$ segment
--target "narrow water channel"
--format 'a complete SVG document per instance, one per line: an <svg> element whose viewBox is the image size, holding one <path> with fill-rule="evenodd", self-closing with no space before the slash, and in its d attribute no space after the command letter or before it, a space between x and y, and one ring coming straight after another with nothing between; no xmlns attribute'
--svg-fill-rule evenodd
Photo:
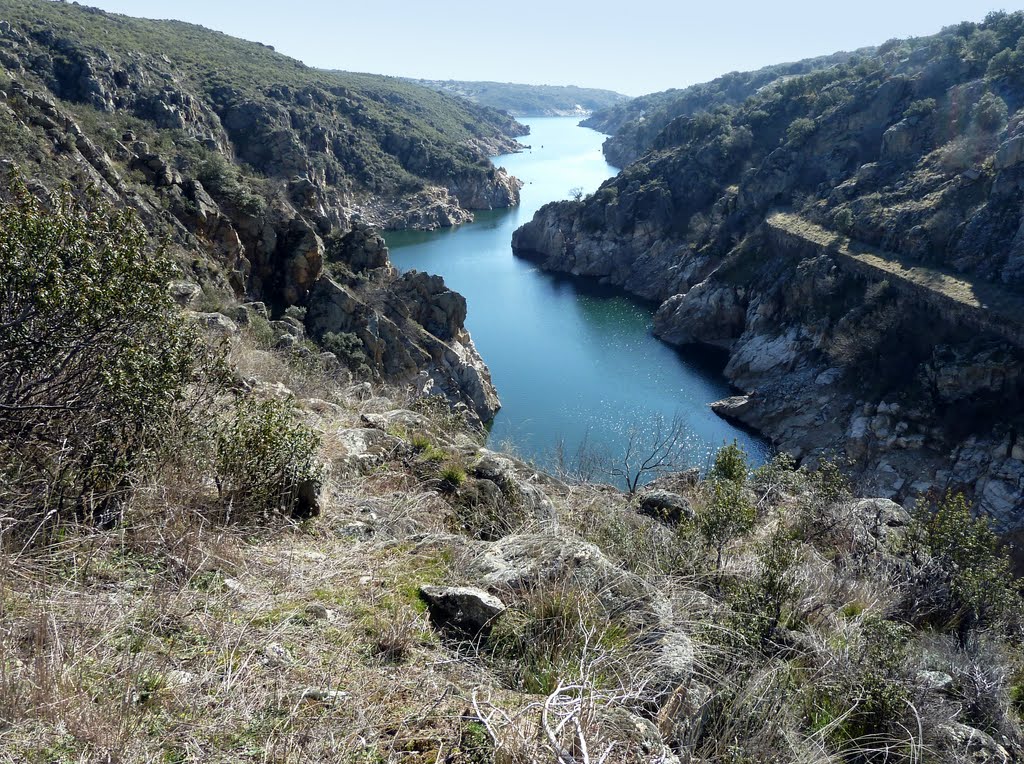
<svg viewBox="0 0 1024 764"><path fill-rule="evenodd" d="M612 458L621 454L632 432L649 430L677 418L685 425L686 459L691 466L705 467L714 451L724 443L737 439L757 464L768 452L764 442L716 417L707 405L732 393L720 370L725 360L696 349L675 350L652 336L652 307L609 288L543 272L532 263L512 256L510 235L548 201L568 198L576 188L589 193L616 172L601 155L602 134L577 126L575 118L528 118L532 134L520 140L533 148L523 152L494 159L525 183L519 208L477 214L474 224L433 232L392 232L386 235L394 264L403 271L414 269L443 275L447 284L467 297L467 326L490 369L503 406L494 423L489 441L551 468L560 444L570 459L582 442Z"/></svg>

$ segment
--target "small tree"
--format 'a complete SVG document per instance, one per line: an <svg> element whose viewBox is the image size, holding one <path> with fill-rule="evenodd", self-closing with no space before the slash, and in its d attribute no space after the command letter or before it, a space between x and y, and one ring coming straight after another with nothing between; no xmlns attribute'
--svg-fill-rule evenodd
<svg viewBox="0 0 1024 764"><path fill-rule="evenodd" d="M724 548L732 539L750 532L753 528L756 516L755 509L746 496L744 483L720 478L711 482L708 486L708 493L703 507L697 516L697 528L704 540L716 553L716 570L721 570Z"/></svg>
<svg viewBox="0 0 1024 764"><path fill-rule="evenodd" d="M315 432L298 420L291 403L274 400L263 401L244 399L239 401L231 421L218 432L216 465L217 485L232 520L258 518L276 512L302 518L319 513L318 495L325 470L318 457L320 438Z"/></svg>
<svg viewBox="0 0 1024 764"><path fill-rule="evenodd" d="M689 428L680 415L676 414L669 423L659 416L651 427L635 424L630 426L624 449L616 462L609 469L610 476L622 480L629 494L635 493L641 483L657 475L679 470L687 461L687 440L690 433Z"/></svg>
<svg viewBox="0 0 1024 764"><path fill-rule="evenodd" d="M735 482L742 482L746 480L748 471L747 458L746 452L734 438L732 444L724 445L718 450L714 463L708 476L713 480L727 480Z"/></svg>
<svg viewBox="0 0 1024 764"><path fill-rule="evenodd" d="M1020 584L1013 578L1009 557L1001 547L997 536L990 527L987 518L972 518L969 503L963 494L949 492L935 507L922 500L915 509L916 526L926 549L950 577L950 588L957 610L957 633L964 644L972 630L1002 621L1020 619L1022 602Z"/></svg>

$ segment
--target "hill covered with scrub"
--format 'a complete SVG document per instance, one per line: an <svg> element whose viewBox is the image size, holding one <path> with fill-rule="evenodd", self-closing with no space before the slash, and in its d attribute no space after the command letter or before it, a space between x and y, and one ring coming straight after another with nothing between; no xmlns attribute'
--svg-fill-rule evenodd
<svg viewBox="0 0 1024 764"><path fill-rule="evenodd" d="M646 153L661 131L671 122L680 117L691 117L699 113L736 106L762 89L787 79L845 63L861 55L871 55L873 49L865 49L854 53L838 53L786 64L774 65L750 72L731 72L707 83L649 94L597 109L579 124L610 135L603 145L603 151L608 162L618 167L624 167Z"/></svg>
<svg viewBox="0 0 1024 764"><path fill-rule="evenodd" d="M754 427L797 458L813 461L830 452L848 463L858 490L912 505L917 497L963 490L1008 535L1024 529L1024 466L1020 313L1024 289L1021 265L1024 186L1024 37L1024 14L992 13L983 23L962 23L929 37L893 41L826 68L774 81L733 106L676 117L665 124L639 158L587 199L548 205L514 236L514 248L553 270L598 277L661 304L654 323L657 335L674 344L703 343L729 349L726 374L744 394L716 405L718 413Z"/></svg>
<svg viewBox="0 0 1024 764"><path fill-rule="evenodd" d="M1013 762L1023 754L1024 602L994 533L953 494L911 513L886 499L856 499L835 463L799 469L785 455L752 472L738 446L724 446L707 472L668 473L634 493L539 471L513 457L488 451L469 411L405 386L375 383L277 339L262 303L227 301L197 313L198 293L173 280L174 261L146 252L147 234L132 214L66 193L37 196L14 180L0 208L0 401L0 760L7 762L149 761L508 762Z"/></svg>

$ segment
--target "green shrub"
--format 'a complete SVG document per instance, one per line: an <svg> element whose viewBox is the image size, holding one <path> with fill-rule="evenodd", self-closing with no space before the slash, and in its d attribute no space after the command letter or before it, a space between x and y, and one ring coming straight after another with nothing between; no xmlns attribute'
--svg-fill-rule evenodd
<svg viewBox="0 0 1024 764"><path fill-rule="evenodd" d="M66 519L113 521L122 513L135 488L180 451L177 436L193 429L179 423L192 414L198 422L226 374L200 336L184 319L165 289L173 270L167 258L146 252L146 233L130 212L114 210L91 194L80 202L65 188L45 207L18 181L13 181L6 201L0 202L0 410L0 462L5 468L0 490L2 513L17 523L39 522L50 527Z"/></svg>
<svg viewBox="0 0 1024 764"><path fill-rule="evenodd" d="M1007 105L1003 99L992 93L985 93L973 107L972 114L976 125L982 129L991 132L996 132L1006 125L1009 113Z"/></svg>
<svg viewBox="0 0 1024 764"><path fill-rule="evenodd" d="M439 476L443 489L449 491L453 491L465 484L467 477L465 470L460 465L448 464L441 469Z"/></svg>
<svg viewBox="0 0 1024 764"><path fill-rule="evenodd" d="M325 350L334 354L343 365L355 374L361 377L370 377L372 373L362 340L355 333L343 332L338 333L328 332L320 339L320 346Z"/></svg>
<svg viewBox="0 0 1024 764"><path fill-rule="evenodd" d="M969 503L963 494L950 493L934 506L923 500L915 507L915 529L919 540L951 580L950 589L957 612L952 615L962 642L974 629L1020 621L1022 606L1020 583L1013 577L1010 559L985 518L972 518Z"/></svg>
<svg viewBox="0 0 1024 764"><path fill-rule="evenodd" d="M794 120L787 129L786 137L789 142L798 145L804 143L816 130L816 125L814 121L805 117L801 117Z"/></svg>
<svg viewBox="0 0 1024 764"><path fill-rule="evenodd" d="M937 107L937 101L933 98L926 98L912 102L905 111L903 116L908 119L918 117L924 117L929 115L934 112Z"/></svg>
<svg viewBox="0 0 1024 764"><path fill-rule="evenodd" d="M709 479L714 480L726 480L736 482L745 482L748 471L747 454L735 439L732 444L722 446L718 451L713 465L709 473Z"/></svg>
<svg viewBox="0 0 1024 764"><path fill-rule="evenodd" d="M708 546L716 551L716 569L721 569L724 547L733 539L750 532L753 528L756 517L755 508L748 500L743 485L731 480L719 479L708 484L705 500L696 518L698 531Z"/></svg>
<svg viewBox="0 0 1024 764"><path fill-rule="evenodd" d="M291 404L274 400L260 401L242 398L237 404L232 419L225 424L217 435L216 462L217 485L230 519L243 520L279 512L295 517L307 517L318 512L317 495L324 476L324 467L317 457L321 439L315 432L299 421Z"/></svg>

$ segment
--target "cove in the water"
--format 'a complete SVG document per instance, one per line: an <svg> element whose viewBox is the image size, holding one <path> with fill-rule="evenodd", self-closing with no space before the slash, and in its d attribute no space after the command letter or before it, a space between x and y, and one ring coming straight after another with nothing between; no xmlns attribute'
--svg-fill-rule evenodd
<svg viewBox="0 0 1024 764"><path fill-rule="evenodd" d="M533 147L521 153L497 157L494 161L524 182L520 207L477 214L475 223L434 232L391 232L386 235L393 263L403 271L414 269L442 275L449 286L466 296L468 307L467 327L490 370L503 405L489 434L491 447L504 447L543 466L554 467L559 443L570 459L582 442L613 456L620 456L632 431L649 430L678 416L686 427L686 458L690 465L705 468L719 446L737 439L757 465L769 454L764 441L719 419L707 405L733 393L721 373L723 358L695 348L676 350L652 336L652 307L605 286L540 271L534 263L512 256L511 234L548 201L568 198L576 188L589 194L616 171L601 155L602 134L576 125L576 118L539 118L527 120L532 134L520 140Z"/></svg>

